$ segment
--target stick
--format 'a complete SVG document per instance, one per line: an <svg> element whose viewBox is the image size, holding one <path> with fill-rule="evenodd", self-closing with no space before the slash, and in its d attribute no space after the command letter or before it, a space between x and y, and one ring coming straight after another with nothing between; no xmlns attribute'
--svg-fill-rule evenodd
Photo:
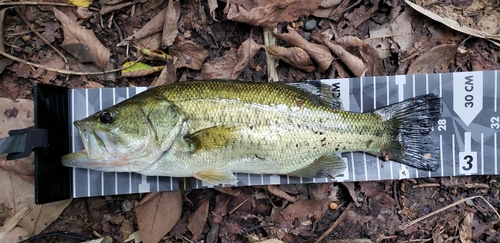
<svg viewBox="0 0 500 243"><path fill-rule="evenodd" d="M315 242L315 243L319 243L325 238L337 227L340 222L344 220L344 219L347 215L347 213L351 208L353 204L352 201L346 208L335 222L331 225L329 229L322 234Z"/></svg>
<svg viewBox="0 0 500 243"><path fill-rule="evenodd" d="M457 205L466 201L470 199L481 198L491 207L497 216L498 217L500 218L500 215L495 209L484 197L480 196L473 196L471 197L465 198L455 202L442 208L435 211L426 215L406 223L406 224L403 225L403 229L404 229L427 218L446 210Z"/></svg>

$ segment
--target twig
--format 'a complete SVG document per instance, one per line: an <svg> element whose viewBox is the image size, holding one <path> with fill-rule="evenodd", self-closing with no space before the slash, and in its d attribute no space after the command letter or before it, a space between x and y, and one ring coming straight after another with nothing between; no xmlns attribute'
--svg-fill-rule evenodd
<svg viewBox="0 0 500 243"><path fill-rule="evenodd" d="M441 185L438 183L423 183L425 184L414 185L413 188L417 188L432 187L438 187Z"/></svg>
<svg viewBox="0 0 500 243"><path fill-rule="evenodd" d="M471 184L466 184L458 186L461 187L469 189L488 189L490 188L489 185L488 185L484 183L473 183Z"/></svg>
<svg viewBox="0 0 500 243"><path fill-rule="evenodd" d="M1 1L0 6L11 6L30 5L50 5L55 6L72 7L77 7L76 5L70 4L61 3L47 2L2 2Z"/></svg>
<svg viewBox="0 0 500 243"><path fill-rule="evenodd" d="M267 73L268 78L267 82L275 82L279 81L278 79L278 75L276 69L278 65L279 59L272 55L266 50L265 52L266 58ZM277 42L276 37L272 35L272 31L269 28L265 27L263 29L264 45L267 46L275 46Z"/></svg>
<svg viewBox="0 0 500 243"><path fill-rule="evenodd" d="M2 55L6 57L16 61L22 63L33 66L38 68L42 68L47 70L62 74L77 75L100 75L117 72L122 71L125 67L99 72L79 72L68 70L63 70L40 64L32 63L16 57L5 52L1 51L0 50L0 55ZM141 56L139 59L135 61L132 65L138 62L143 58Z"/></svg>
<svg viewBox="0 0 500 243"><path fill-rule="evenodd" d="M251 195L238 205L228 213L228 215L233 213L235 211L245 203L252 197L256 194L254 193Z"/></svg>
<svg viewBox="0 0 500 243"><path fill-rule="evenodd" d="M335 222L331 225L329 229L322 234L315 242L315 243L319 243L320 242L328 236L344 219L347 215L347 213L351 208L353 204L352 202L351 202L342 213Z"/></svg>
<svg viewBox="0 0 500 243"><path fill-rule="evenodd" d="M444 211L459 204L471 199L480 198L482 198L493 210L497 216L498 217L500 218L500 215L492 205L482 196L474 196L466 198L457 201L440 209L437 210L426 215L406 223L406 224L403 225L403 229L404 229L427 218Z"/></svg>
<svg viewBox="0 0 500 243"><path fill-rule="evenodd" d="M20 221L28 214L30 210L26 207L23 207L22 209L17 212L14 216L4 222L6 223L1 227L0 228L0 239L1 239L7 235L11 230L15 228Z"/></svg>

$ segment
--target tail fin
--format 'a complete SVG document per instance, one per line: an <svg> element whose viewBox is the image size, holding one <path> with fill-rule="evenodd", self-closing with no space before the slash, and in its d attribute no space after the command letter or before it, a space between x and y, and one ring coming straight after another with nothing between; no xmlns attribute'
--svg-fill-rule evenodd
<svg viewBox="0 0 500 243"><path fill-rule="evenodd" d="M428 94L405 100L373 112L381 116L385 126L391 137L381 151L382 158L399 162L416 168L430 171L434 171L439 168L440 152L436 142L429 134L432 128L437 122L441 115L441 98L434 94Z"/></svg>

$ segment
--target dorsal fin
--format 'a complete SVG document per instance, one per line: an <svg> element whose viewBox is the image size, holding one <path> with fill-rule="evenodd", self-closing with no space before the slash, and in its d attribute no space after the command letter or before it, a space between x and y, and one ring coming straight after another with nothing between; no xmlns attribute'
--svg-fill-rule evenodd
<svg viewBox="0 0 500 243"><path fill-rule="evenodd" d="M314 99L318 101L323 105L330 107L334 109L339 109L339 110L343 109L339 93L333 90L331 85L326 84L319 81L306 81L304 82L294 82L284 83L287 85L301 90L312 95Z"/></svg>

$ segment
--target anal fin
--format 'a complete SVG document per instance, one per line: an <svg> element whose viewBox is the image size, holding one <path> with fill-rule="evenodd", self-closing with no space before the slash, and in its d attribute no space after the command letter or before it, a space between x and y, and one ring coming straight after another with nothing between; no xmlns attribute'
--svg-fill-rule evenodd
<svg viewBox="0 0 500 243"><path fill-rule="evenodd" d="M343 159L339 156L335 154L326 154L328 155L323 155L318 158L308 165L291 173L287 173L290 175L309 178L317 178L329 176L335 176L340 174L345 171L346 165Z"/></svg>
<svg viewBox="0 0 500 243"><path fill-rule="evenodd" d="M211 184L217 185L220 184L235 184L239 181L238 180L234 173L228 170L209 170L205 171L199 171L192 175L195 178Z"/></svg>

